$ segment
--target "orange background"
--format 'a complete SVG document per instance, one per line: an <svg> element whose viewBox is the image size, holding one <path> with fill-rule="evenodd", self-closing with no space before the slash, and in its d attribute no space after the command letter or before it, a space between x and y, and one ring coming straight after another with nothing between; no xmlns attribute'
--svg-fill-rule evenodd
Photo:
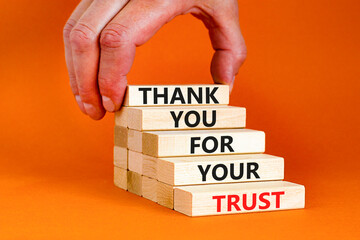
<svg viewBox="0 0 360 240"><path fill-rule="evenodd" d="M1 1L0 14L0 66L1 92L0 111L0 239L186 239L190 238L217 239L237 238L270 239L360 239L359 203L360 145L360 103L359 99L360 87L360 4L358 0L285 1L239 0L241 26L248 48L248 57L237 78L231 101L232 105L247 107L248 113L248 127L265 131L267 135L267 153L286 157L285 179L306 185L306 210L193 218L188 217L116 188L112 182L113 114L108 114L103 121L94 121L82 114L75 103L69 86L62 45L62 27L78 1L23 0L19 1ZM212 52L207 33L201 22L187 14L175 19L160 30L158 34L145 45L138 49L135 62L129 77L130 84L211 83L209 68Z"/></svg>

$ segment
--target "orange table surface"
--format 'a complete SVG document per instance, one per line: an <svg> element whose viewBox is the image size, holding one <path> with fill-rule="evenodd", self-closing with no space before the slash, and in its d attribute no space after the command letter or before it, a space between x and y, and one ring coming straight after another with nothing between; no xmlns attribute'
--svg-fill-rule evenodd
<svg viewBox="0 0 360 240"><path fill-rule="evenodd" d="M247 107L247 127L266 131L266 153L285 157L285 180L303 184L306 188L306 208L301 210L191 218L114 187L112 178L113 114L109 114L101 121L90 120L78 110L69 86L62 45L62 27L78 1L23 0L19 1L1 1L0 14L0 97L0 239L241 239L360 239L360 180L360 31L360 2L355 0L333 1L271 1L249 0L239 1L241 27L248 47L248 57L237 78L231 98L231 105ZM201 22L191 16L187 15L176 18L164 27L146 44L138 49L134 65L129 75L129 84L158 84L211 83L209 65L213 51L206 31Z"/></svg>

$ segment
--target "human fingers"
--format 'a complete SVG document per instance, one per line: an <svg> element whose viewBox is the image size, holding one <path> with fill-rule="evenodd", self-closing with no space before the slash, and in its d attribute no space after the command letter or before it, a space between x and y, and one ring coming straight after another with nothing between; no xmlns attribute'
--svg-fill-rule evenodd
<svg viewBox="0 0 360 240"><path fill-rule="evenodd" d="M80 98L83 103L86 112L92 119L100 119L105 115L105 111L103 107L98 86L98 69L100 52L99 54L99 36L102 30L111 19L125 6L128 1L126 0L111 0L107 1L95 0L92 3L77 22L70 34L70 41L72 52L73 64Z"/></svg>
<svg viewBox="0 0 360 240"><path fill-rule="evenodd" d="M121 106L125 91L127 82L126 76L130 70L135 56L135 51L136 47L142 45L152 37L163 25L174 17L184 12L189 6L185 4L192 1L183 0L163 1L154 0L150 1L136 0L131 0L105 28L101 35L100 42L101 50L99 76L99 85L104 107L108 111L112 112L118 110Z"/></svg>
<svg viewBox="0 0 360 240"><path fill-rule="evenodd" d="M241 65L242 65L245 60L247 53L246 45L240 30L238 11L238 5L236 0L228 0L224 1L204 1L193 13L196 17L200 18L208 29L212 45L215 52L211 64L211 71L214 82L230 85L230 92L232 89L235 78Z"/></svg>
<svg viewBox="0 0 360 240"><path fill-rule="evenodd" d="M66 23L63 29L63 36L65 51L65 55L66 63L68 71L70 83L70 86L75 98L78 105L82 112L86 114L86 112L83 104L80 98L77 84L76 79L73 63L72 53L70 41L70 34L76 23L81 16L86 10L90 5L92 2L92 0L82 0L78 5L73 12Z"/></svg>

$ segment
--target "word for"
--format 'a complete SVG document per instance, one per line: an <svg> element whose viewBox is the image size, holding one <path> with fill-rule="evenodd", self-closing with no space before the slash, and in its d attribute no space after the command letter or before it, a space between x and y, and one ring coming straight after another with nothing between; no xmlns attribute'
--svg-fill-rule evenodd
<svg viewBox="0 0 360 240"><path fill-rule="evenodd" d="M201 117L199 112L192 110L193 111L188 111L184 116L183 118L186 125L187 126L193 128L193 127L197 127L201 121ZM216 110L213 110L212 113L212 117L211 121L208 122L207 119L207 112L205 109L202 113L202 121L203 125L207 127L211 127L215 125L216 123ZM170 111L170 113L174 121L175 127L176 128L180 127L179 126L179 121L180 121L182 116L183 116L184 111L179 111L178 115L177 113L176 115L175 111ZM195 121L191 122L190 121L191 118L194 118Z"/></svg>
<svg viewBox="0 0 360 240"><path fill-rule="evenodd" d="M169 93L168 87L164 87L163 93L159 93L157 88L146 87L137 89L143 93L143 104L148 104L148 94L153 93L154 104L159 104L159 100L162 99L164 104L196 104L194 103L201 104L205 103L208 104L219 104L219 102L214 95L218 89L218 87L205 87L205 97L203 94L203 88L199 87L197 94L192 87L188 87L186 93L187 98L184 98L184 94L180 87L176 87L172 93Z"/></svg>
<svg viewBox="0 0 360 240"><path fill-rule="evenodd" d="M235 173L235 164L231 162L230 166L230 170L229 171L227 166L223 164L216 164L213 168L212 165L210 164L206 165L205 170L202 165L198 165L199 170L202 176L202 180L203 182L207 181L207 177L208 173L212 167L212 171L211 172L213 179L218 180L216 181L221 181L227 178L228 174L229 173L230 173L230 177L234 180L238 180L242 179L244 175L244 163L240 163L239 165L239 169L237 173ZM247 162L249 163L245 163L246 165L246 177L247 179L251 179L251 175L252 175L256 178L260 178L260 177L257 172L257 171L259 167L258 163L254 162ZM219 174L218 168L219 169L221 169Z"/></svg>
<svg viewBox="0 0 360 240"><path fill-rule="evenodd" d="M190 153L193 154L195 153L195 148L200 147L201 145L202 150L207 153L213 153L218 150L219 146L219 142L217 138L213 136L208 136L203 139L200 137L191 137L190 141ZM230 136L221 136L220 139L220 152L225 152L225 147L227 148L229 152L234 152L233 148L231 146L232 141L233 143L233 138ZM207 143L209 142L213 143L211 144L213 145L209 147ZM202 140L202 144L200 144L196 142L199 141Z"/></svg>
<svg viewBox="0 0 360 240"><path fill-rule="evenodd" d="M271 205L271 203L269 199L270 196L275 196L275 207L276 209L280 208L281 202L281 195L283 195L286 193L284 191L280 191L278 192L264 192L259 194L255 193L252 194L252 198L249 204L247 198L248 200L247 194L242 194L242 201L240 201L240 195L222 195L214 196L211 198L217 201L217 212L221 212L222 210L221 205L222 207L222 200L225 199L227 206L227 210L228 212L232 211L233 207L236 211L241 211L241 209L249 211L254 210L257 206L259 210L263 210L268 209Z"/></svg>

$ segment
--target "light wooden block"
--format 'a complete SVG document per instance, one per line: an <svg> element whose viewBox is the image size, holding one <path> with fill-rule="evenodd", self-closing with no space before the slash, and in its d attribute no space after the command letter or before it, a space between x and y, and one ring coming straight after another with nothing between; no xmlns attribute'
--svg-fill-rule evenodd
<svg viewBox="0 0 360 240"><path fill-rule="evenodd" d="M129 150L129 156L128 160L129 164L129 170L136 172L142 175L148 176L148 177L156 179L157 177L157 158Z"/></svg>
<svg viewBox="0 0 360 240"><path fill-rule="evenodd" d="M128 146L128 128L120 126L115 126L114 129L114 145L120 147L127 148Z"/></svg>
<svg viewBox="0 0 360 240"><path fill-rule="evenodd" d="M119 168L127 169L128 167L128 151L127 149L122 147L114 146L114 166L121 167Z"/></svg>
<svg viewBox="0 0 360 240"><path fill-rule="evenodd" d="M159 181L172 185L185 185L204 184L219 183L242 182L257 181L280 180L284 179L284 160L283 158L265 154L238 154L236 155L216 155L206 156L184 157L161 158L155 159L156 168L157 172L156 176ZM144 168L148 168L146 164L152 165L155 163L148 161L144 161Z"/></svg>
<svg viewBox="0 0 360 240"><path fill-rule="evenodd" d="M196 216L213 215L239 213L280 210L305 208L305 188L301 185L283 181L270 181L268 182L237 183L223 184L197 185L193 186L176 187L174 191L174 209L189 216Z"/></svg>
<svg viewBox="0 0 360 240"><path fill-rule="evenodd" d="M137 173L142 175L143 173L143 154L129 150L128 153L128 162L129 170Z"/></svg>
<svg viewBox="0 0 360 240"><path fill-rule="evenodd" d="M137 195L142 196L142 176L136 172L128 171L127 176L127 187L128 191Z"/></svg>
<svg viewBox="0 0 360 240"><path fill-rule="evenodd" d="M165 207L172 209L174 209L174 186L163 183L159 181L158 180L157 187L157 203Z"/></svg>
<svg viewBox="0 0 360 240"><path fill-rule="evenodd" d="M156 179L157 179L157 162L158 158L142 154L142 161L138 163L141 164L142 164L142 174L149 177Z"/></svg>
<svg viewBox="0 0 360 240"><path fill-rule="evenodd" d="M122 107L119 111L115 112L114 116L115 118L115 125L119 126L126 127L128 126L127 119L128 119L126 107Z"/></svg>
<svg viewBox="0 0 360 240"><path fill-rule="evenodd" d="M143 197L152 201L157 202L157 186L158 182L156 179L150 178L146 176L142 176L142 195Z"/></svg>
<svg viewBox="0 0 360 240"><path fill-rule="evenodd" d="M130 129L128 131L128 141L127 139L128 149L130 150L138 152L142 152L142 132L136 130Z"/></svg>
<svg viewBox="0 0 360 240"><path fill-rule="evenodd" d="M129 164L129 170L133 171L145 176L156 179L157 177L157 158L129 150L129 160L128 158Z"/></svg>
<svg viewBox="0 0 360 240"><path fill-rule="evenodd" d="M124 106L150 106L173 105L201 105L205 104L209 105L218 104L229 104L229 85L209 84L207 85L134 85L128 85L124 101Z"/></svg>
<svg viewBox="0 0 360 240"><path fill-rule="evenodd" d="M142 152L142 132L124 127L122 126L115 126L114 131L114 145L120 147L129 149L133 151Z"/></svg>
<svg viewBox="0 0 360 240"><path fill-rule="evenodd" d="M118 187L122 189L127 190L127 170L122 168L116 167L115 165L114 170L114 184Z"/></svg>
<svg viewBox="0 0 360 240"><path fill-rule="evenodd" d="M150 156L159 157L186 156L198 155L219 154L255 153L261 153L265 151L265 132L247 129L221 129L219 130L203 130L181 131L159 131L143 132L142 141L143 139L143 153Z"/></svg>
<svg viewBox="0 0 360 240"><path fill-rule="evenodd" d="M246 120L246 109L241 107L225 106L174 106L170 107L123 107L121 111L126 111L128 117L127 126L128 128L140 131L163 130L175 130L198 129L210 129L233 128L244 128Z"/></svg>

